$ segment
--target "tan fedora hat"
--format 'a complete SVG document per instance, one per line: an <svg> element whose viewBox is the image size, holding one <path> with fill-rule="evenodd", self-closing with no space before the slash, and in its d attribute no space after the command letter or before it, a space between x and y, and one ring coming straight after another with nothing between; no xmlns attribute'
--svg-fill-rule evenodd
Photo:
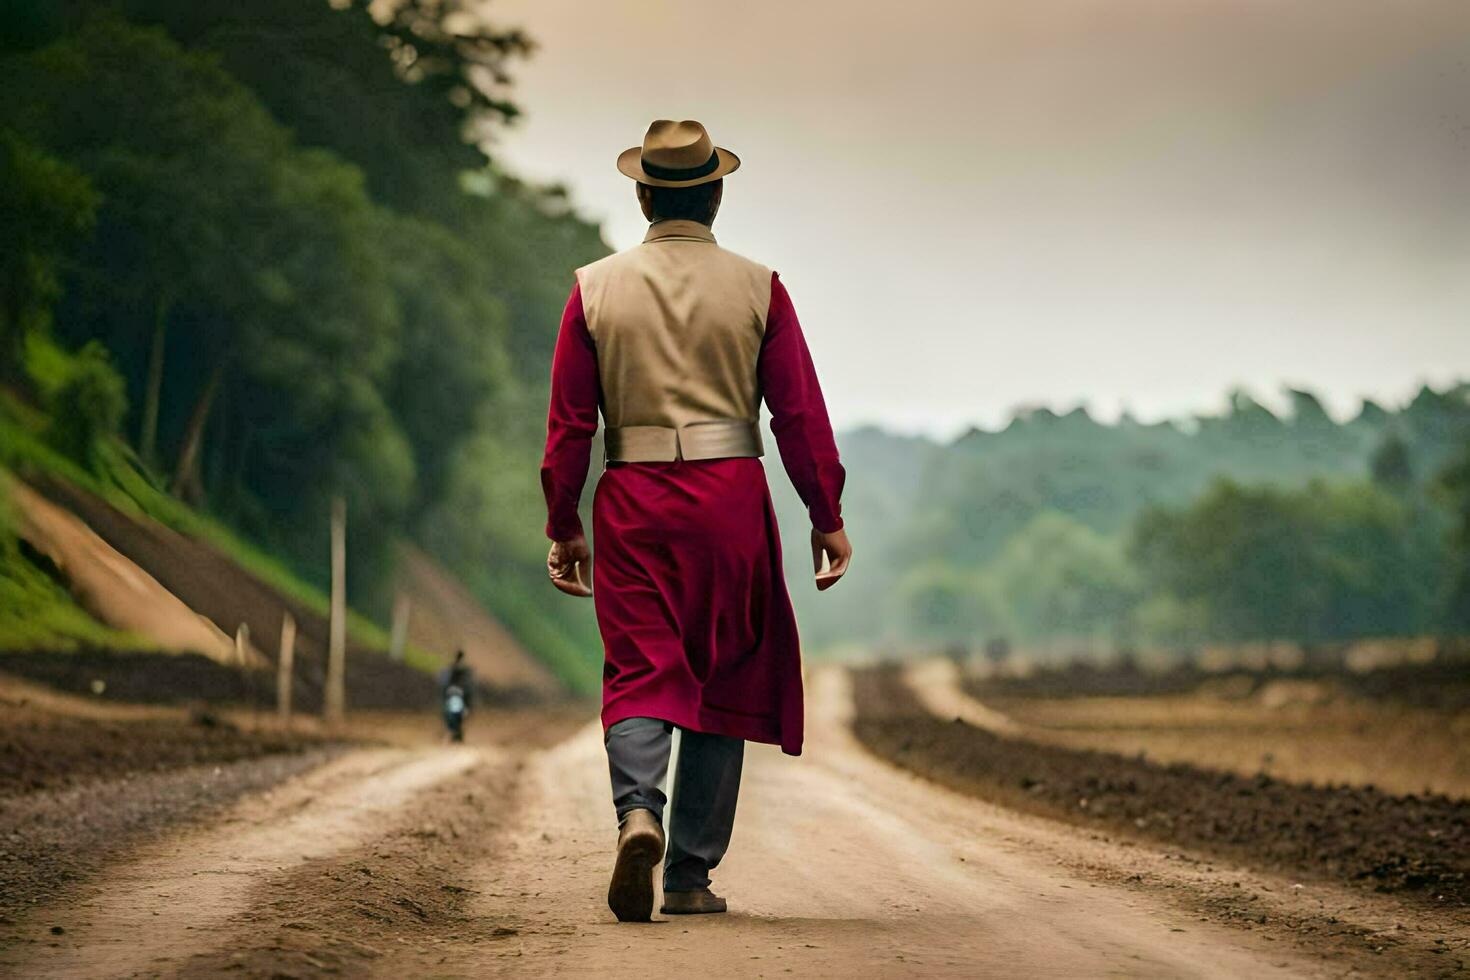
<svg viewBox="0 0 1470 980"><path fill-rule="evenodd" d="M667 187L683 187L694 186L716 180L738 169L741 161L734 153L714 145L704 126L695 120L656 120L649 127L642 146L635 146L621 153L618 159L618 169L624 174L644 184Z"/></svg>

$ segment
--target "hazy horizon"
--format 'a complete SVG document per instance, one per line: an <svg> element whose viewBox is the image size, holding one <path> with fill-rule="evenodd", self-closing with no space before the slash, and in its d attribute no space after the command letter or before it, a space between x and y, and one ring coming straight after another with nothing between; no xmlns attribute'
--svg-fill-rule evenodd
<svg viewBox="0 0 1470 980"><path fill-rule="evenodd" d="M1258 0L1063 2L981 7L928 0L852 15L846 5L750 3L741 8L625 2L586 6L566 0L495 0L485 8L493 20L523 26L542 46L516 73L515 96L527 115L494 149L510 168L534 180L562 182L618 249L637 243L644 224L614 159L657 116L700 118L745 164L727 180L720 243L779 269L799 308L838 427L869 424L945 437L970 427L1003 425L1017 406L1085 407L1104 420L1128 411L1147 421L1218 411L1238 385L1277 408L1282 386L1313 389L1339 419L1355 413L1360 397L1401 405L1425 382L1440 386L1470 375L1470 213L1470 31L1470 6L1439 0L1386 7L1363 0L1276 5Z"/></svg>

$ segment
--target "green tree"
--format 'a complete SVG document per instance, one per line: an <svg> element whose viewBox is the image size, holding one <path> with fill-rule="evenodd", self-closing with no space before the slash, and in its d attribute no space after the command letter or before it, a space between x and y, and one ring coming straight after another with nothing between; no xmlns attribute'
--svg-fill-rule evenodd
<svg viewBox="0 0 1470 980"><path fill-rule="evenodd" d="M249 256L262 250L243 238L264 228L261 205L269 199L269 182L276 162L288 151L287 138L252 97L207 57L182 51L159 31L139 30L111 16L91 19L76 34L6 65L0 77L15 98L11 105L16 121L85 170L108 195L92 249L82 262L80 306L87 310L71 327L76 340L98 335L117 351L148 351L138 446L145 458L154 459L170 320L189 324L184 346L212 351L217 364L231 347L239 319L256 304L258 278ZM191 420L179 455L193 458L219 384L214 365L191 365L179 380L193 383Z"/></svg>
<svg viewBox="0 0 1470 980"><path fill-rule="evenodd" d="M1449 506L1453 523L1448 535L1448 571L1443 602L1442 621L1446 629L1460 633L1470 632L1470 442L1468 442L1438 477L1438 487Z"/></svg>
<svg viewBox="0 0 1470 980"><path fill-rule="evenodd" d="M1009 540L984 573L994 582L1023 638L1118 638L1137 599L1136 577L1120 545L1061 513L1048 511L1039 515Z"/></svg>
<svg viewBox="0 0 1470 980"><path fill-rule="evenodd" d="M1391 431L1383 439L1370 457L1369 467L1374 484L1396 495L1401 495L1414 488L1415 478L1409 446L1399 434Z"/></svg>
<svg viewBox="0 0 1470 980"><path fill-rule="evenodd" d="M386 396L415 451L419 481L419 511L444 498L459 449L475 427L497 425L490 403L510 381L510 366L504 343L509 327L505 305L493 291L483 286L483 260L464 240L441 225L421 219L390 217L384 236L388 254L388 274L402 314L402 349Z"/></svg>
<svg viewBox="0 0 1470 980"><path fill-rule="evenodd" d="M1425 627L1428 613L1425 579L1435 575L1436 557L1415 550L1410 508L1372 485L1312 483L1300 490L1242 486L1222 480L1194 504L1181 509L1155 508L1141 515L1133 534L1132 555L1152 594L1169 596L1182 606L1204 610L1210 635L1227 640L1295 639L1316 642L1363 636L1411 634Z"/></svg>
<svg viewBox="0 0 1470 980"><path fill-rule="evenodd" d="M100 197L84 174L8 129L0 128L0 375L18 378L26 334L48 326L52 306L62 293L61 264L68 250L74 248L92 228Z"/></svg>
<svg viewBox="0 0 1470 980"><path fill-rule="evenodd" d="M94 341L84 346L71 362L66 376L49 398L50 438L57 447L75 459L96 468L98 450L102 442L117 435L126 407L125 382L111 366L108 351L100 344Z"/></svg>
<svg viewBox="0 0 1470 980"><path fill-rule="evenodd" d="M366 173L372 198L401 211L452 223L462 202L459 174L484 167L487 158L479 146L520 112L508 95L510 65L530 52L532 44L521 30L500 28L486 18L482 5L452 0L311 0L254 0L249 4L212 0L119 0L118 7L134 23L161 26L187 47L216 52L223 67L253 91L272 114L305 145L323 147L358 165ZM74 6L88 7L88 0L75 0Z"/></svg>
<svg viewBox="0 0 1470 980"><path fill-rule="evenodd" d="M329 494L346 493L360 515L389 520L406 508L412 493L413 456L384 398L400 350L398 300L389 284L385 218L367 197L362 172L322 150L300 150L258 102L209 56L185 51L158 30L136 28L110 16L88 20L76 33L3 66L16 117L58 152L75 161L107 195L94 245L83 258L65 328L78 342L98 336L116 351L152 350L143 368L135 357L129 376L145 407L139 443L149 448L155 424L174 435L173 487L186 498L202 499L208 432L231 453L216 469L238 473L240 511L293 516L267 522L277 535L306 510L305 527L320 527Z"/></svg>
<svg viewBox="0 0 1470 980"><path fill-rule="evenodd" d="M913 635L929 641L959 642L978 647L986 640L1011 635L1011 626L1002 603L989 583L971 572L936 561L912 569L900 582L898 593Z"/></svg>

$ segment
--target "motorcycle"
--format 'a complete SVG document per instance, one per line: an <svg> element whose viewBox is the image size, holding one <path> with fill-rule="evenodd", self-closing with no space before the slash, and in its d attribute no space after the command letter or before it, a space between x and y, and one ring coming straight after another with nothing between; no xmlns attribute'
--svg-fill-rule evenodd
<svg viewBox="0 0 1470 980"><path fill-rule="evenodd" d="M462 688L457 685L449 685L444 689L443 712L444 721L452 742L464 742L464 721L468 708L465 693Z"/></svg>

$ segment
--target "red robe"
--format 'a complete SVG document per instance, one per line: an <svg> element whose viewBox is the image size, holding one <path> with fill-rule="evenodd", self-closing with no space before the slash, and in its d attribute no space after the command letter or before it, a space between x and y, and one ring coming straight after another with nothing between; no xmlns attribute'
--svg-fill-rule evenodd
<svg viewBox="0 0 1470 980"><path fill-rule="evenodd" d="M754 457L711 460L612 464L599 478L593 506L594 600L605 651L602 722L605 728L627 717L656 717L686 729L776 744L789 754L799 755L804 734L799 637L783 574L778 529L762 462ZM841 529L840 496L845 478L812 360L790 299L780 280L773 274L770 307L756 370L783 463L817 530ZM568 540L583 531L578 509L598 421L601 392L595 345L588 331L579 288L574 287L563 315L553 361L547 444L541 474L549 515L546 531L551 540Z"/></svg>

